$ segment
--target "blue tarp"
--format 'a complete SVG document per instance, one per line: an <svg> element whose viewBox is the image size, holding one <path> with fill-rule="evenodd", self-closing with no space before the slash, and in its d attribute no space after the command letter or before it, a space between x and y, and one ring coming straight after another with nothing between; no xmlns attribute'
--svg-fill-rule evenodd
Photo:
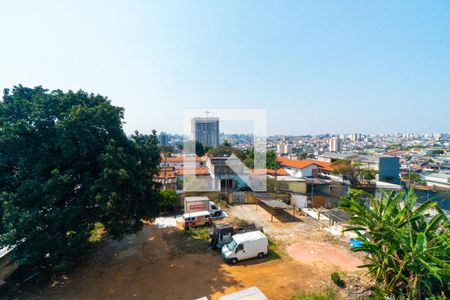
<svg viewBox="0 0 450 300"><path fill-rule="evenodd" d="M350 241L349 242L352 249L361 247L363 244L363 242L357 239L350 239Z"/></svg>

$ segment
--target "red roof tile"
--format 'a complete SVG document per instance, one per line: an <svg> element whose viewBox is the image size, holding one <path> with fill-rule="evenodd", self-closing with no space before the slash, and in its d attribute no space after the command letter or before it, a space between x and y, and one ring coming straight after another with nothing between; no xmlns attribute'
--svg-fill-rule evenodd
<svg viewBox="0 0 450 300"><path fill-rule="evenodd" d="M166 162L169 163L182 163L186 161L187 162L191 162L195 161L196 162L201 162L206 160L202 157L197 157L197 156L195 157L167 157ZM165 162L164 158L162 158L161 160L161 164Z"/></svg>
<svg viewBox="0 0 450 300"><path fill-rule="evenodd" d="M283 157L280 157L276 159L280 164L281 166L285 166L293 168L302 169L303 169L313 164L317 166L321 169L328 171L332 171L332 164L328 162L324 162L315 160L301 160L291 159Z"/></svg>
<svg viewBox="0 0 450 300"><path fill-rule="evenodd" d="M191 175L209 175L210 173L208 168L204 167L199 167L201 168L181 168L177 169L177 171L178 175L182 176L186 174Z"/></svg>

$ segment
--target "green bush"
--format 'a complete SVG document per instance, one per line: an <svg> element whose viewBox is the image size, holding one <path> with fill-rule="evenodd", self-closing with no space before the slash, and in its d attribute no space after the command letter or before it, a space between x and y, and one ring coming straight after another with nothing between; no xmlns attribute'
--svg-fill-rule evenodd
<svg viewBox="0 0 450 300"><path fill-rule="evenodd" d="M273 238L266 234L267 237L269 242L268 249L267 259L271 260L280 259L281 257L280 252L281 254L281 250L279 246L275 240Z"/></svg>
<svg viewBox="0 0 450 300"><path fill-rule="evenodd" d="M438 207L436 202L429 200L419 204L413 189L407 193L385 192L375 196L356 190L351 190L349 195L341 197L340 206L353 217L347 223L351 226L346 229L352 231L363 243L360 247L354 248L353 251L363 252L366 257L366 264L362 267L367 267L370 274L373 274L378 286L385 294L412 299L425 299L432 296L450 298L450 275L449 268L450 254L449 250L450 240L450 222L445 213ZM433 217L428 216L430 209L436 211Z"/></svg>
<svg viewBox="0 0 450 300"><path fill-rule="evenodd" d="M335 272L331 273L331 279L337 286L343 288L341 287L345 287L345 283L341 278L338 272Z"/></svg>
<svg viewBox="0 0 450 300"><path fill-rule="evenodd" d="M209 227L189 227L189 228L188 232L191 237L196 239L207 240L209 241L210 237L209 236Z"/></svg>
<svg viewBox="0 0 450 300"><path fill-rule="evenodd" d="M177 199L176 191L174 190L161 190L160 193L161 200L160 201L160 211L164 213L172 212L174 211L176 207Z"/></svg>

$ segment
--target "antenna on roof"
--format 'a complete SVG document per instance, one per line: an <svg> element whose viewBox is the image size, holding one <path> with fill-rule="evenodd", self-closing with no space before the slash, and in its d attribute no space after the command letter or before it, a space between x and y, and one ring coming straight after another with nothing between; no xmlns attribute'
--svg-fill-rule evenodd
<svg viewBox="0 0 450 300"><path fill-rule="evenodd" d="M207 110L205 111L206 117L207 119L209 116L209 114L215 114Z"/></svg>

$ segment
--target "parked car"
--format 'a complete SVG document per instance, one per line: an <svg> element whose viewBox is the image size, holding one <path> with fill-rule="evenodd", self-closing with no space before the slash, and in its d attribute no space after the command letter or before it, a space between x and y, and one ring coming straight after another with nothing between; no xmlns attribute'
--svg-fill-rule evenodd
<svg viewBox="0 0 450 300"><path fill-rule="evenodd" d="M188 213L183 214L183 222L182 222L184 229L189 229L189 227L205 226L211 226L213 222L212 221L210 213L207 211L200 211L196 212Z"/></svg>
<svg viewBox="0 0 450 300"><path fill-rule="evenodd" d="M232 237L232 241L222 247L222 256L226 262L231 262L229 263L235 264L240 261L256 257L261 258L268 254L268 240L266 236L260 231L246 232L248 233L237 234Z"/></svg>
<svg viewBox="0 0 450 300"><path fill-rule="evenodd" d="M247 186L243 186L243 187L236 188L236 191L252 191L252 190L251 188Z"/></svg>

